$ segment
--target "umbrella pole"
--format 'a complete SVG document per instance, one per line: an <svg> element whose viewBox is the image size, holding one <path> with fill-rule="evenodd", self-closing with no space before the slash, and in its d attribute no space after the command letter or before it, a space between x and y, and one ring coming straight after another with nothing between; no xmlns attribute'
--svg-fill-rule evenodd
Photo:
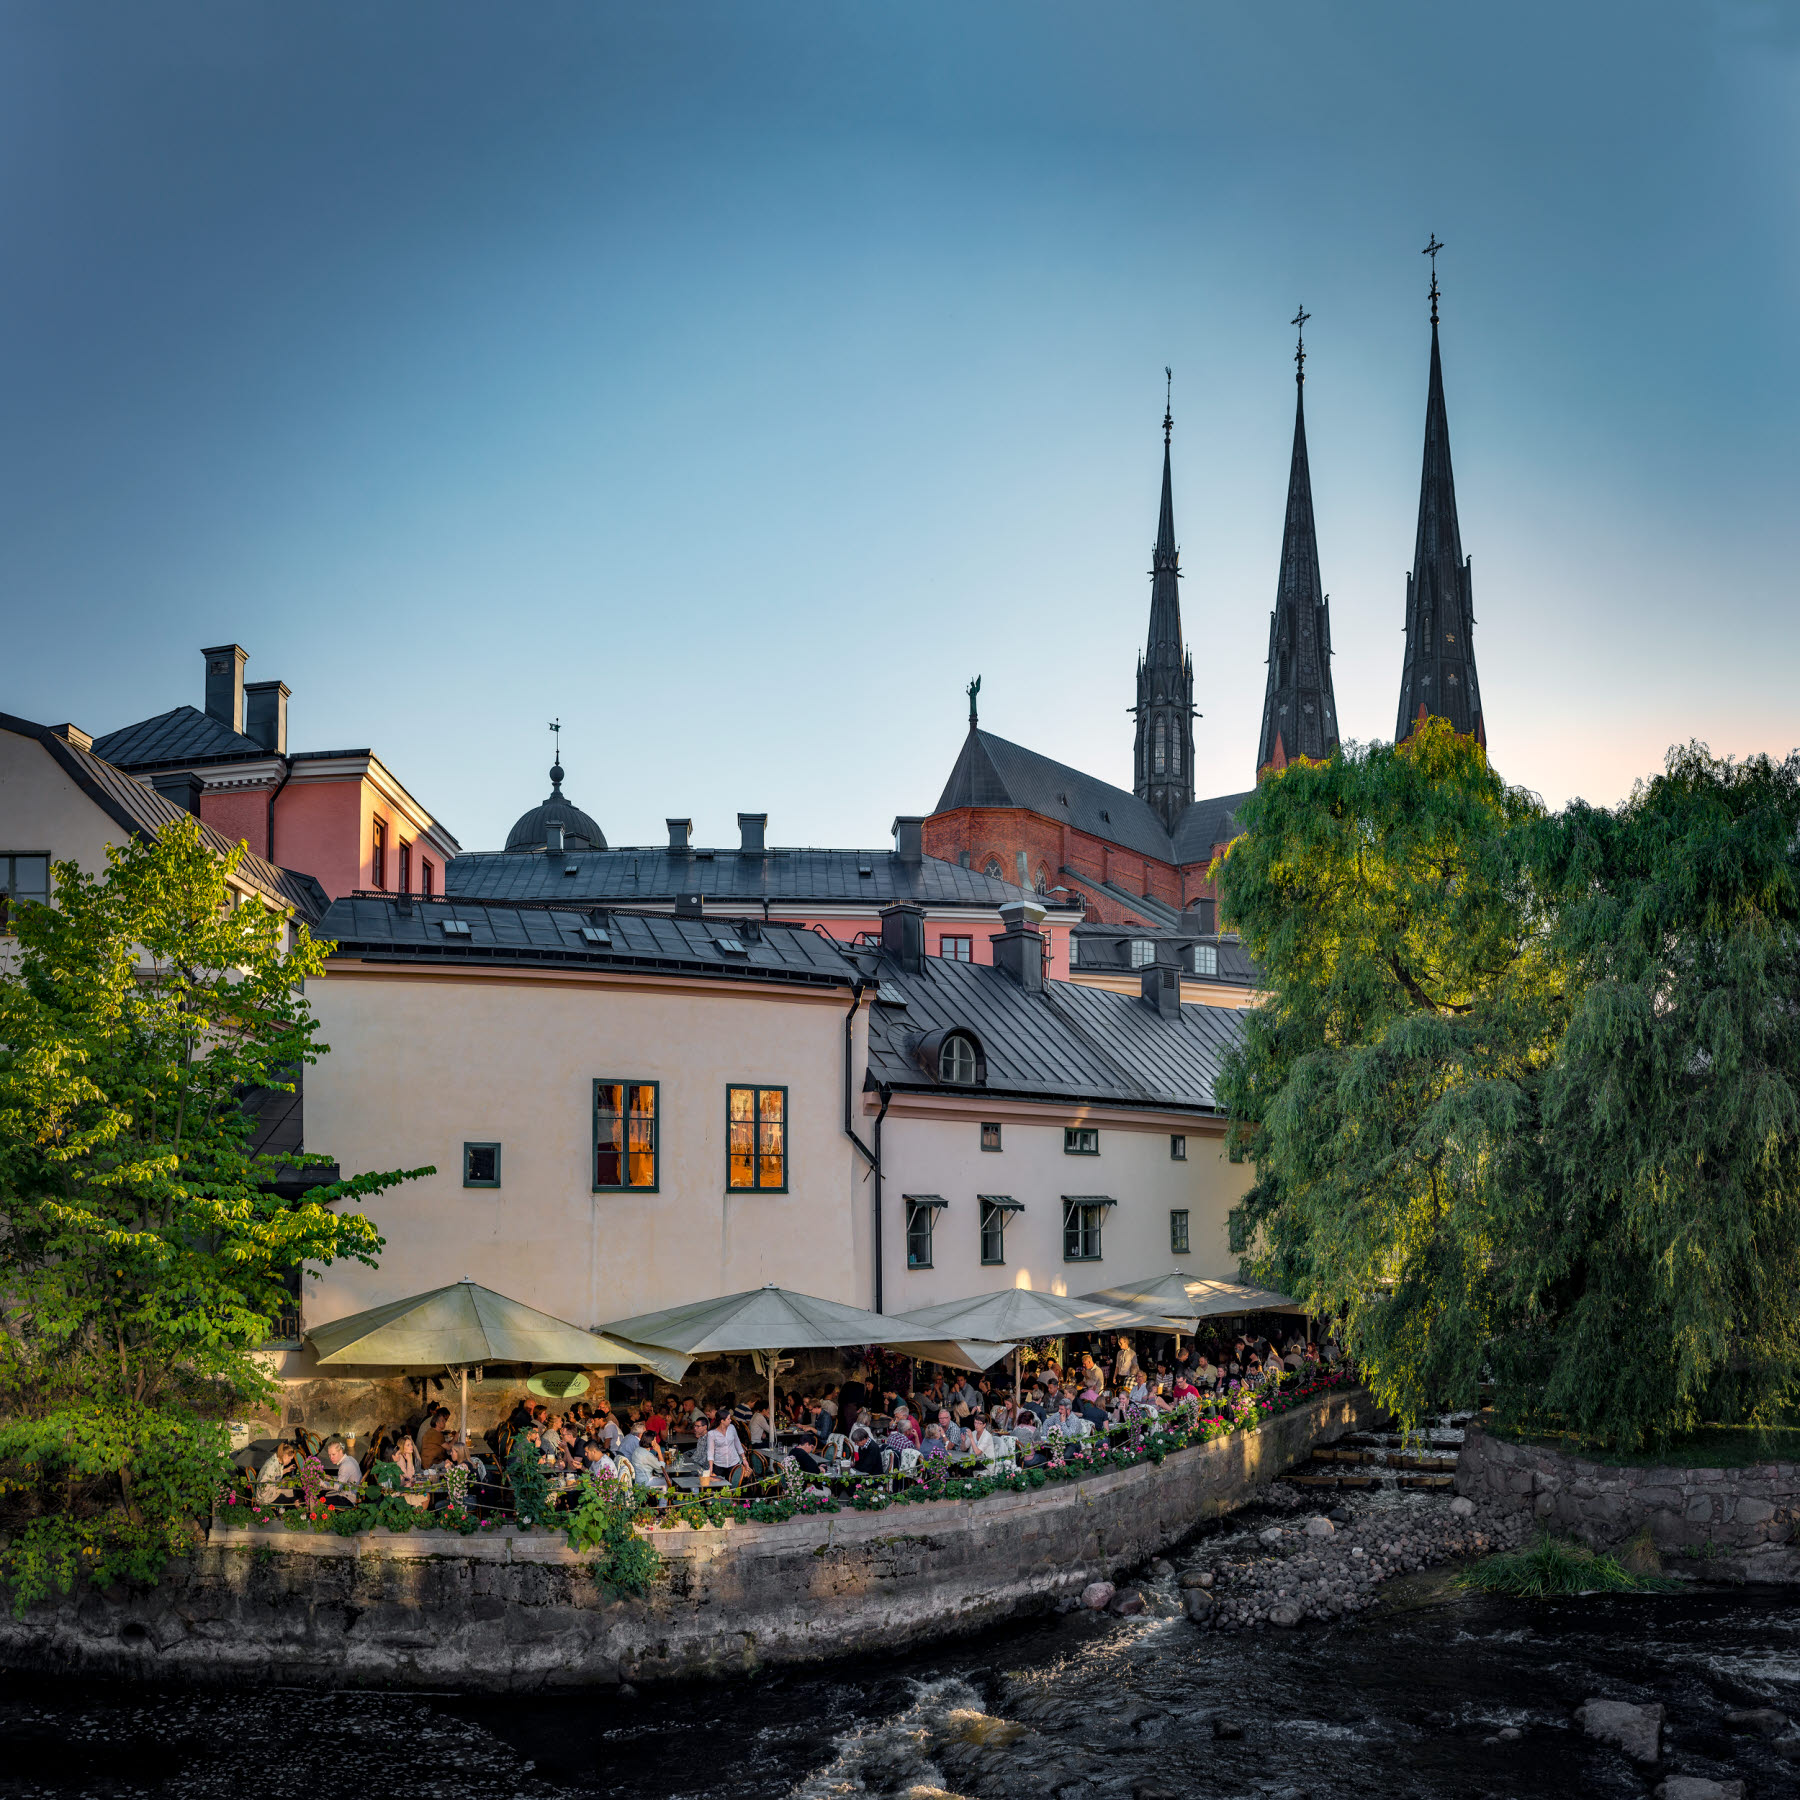
<svg viewBox="0 0 1800 1800"><path fill-rule="evenodd" d="M460 1436L465 1448L468 1442L467 1410L468 1388L468 1369L465 1364L460 1370L461 1403L460 1408Z"/></svg>
<svg viewBox="0 0 1800 1800"><path fill-rule="evenodd" d="M1014 1376L1014 1408L1015 1424L1021 1401L1022 1357L1022 1345L1016 1345L1013 1354Z"/></svg>
<svg viewBox="0 0 1800 1800"><path fill-rule="evenodd" d="M769 1432L768 1451L771 1469L774 1465L775 1439L775 1371L780 1352L774 1352L770 1354L768 1365L768 1388L769 1392L767 1420Z"/></svg>

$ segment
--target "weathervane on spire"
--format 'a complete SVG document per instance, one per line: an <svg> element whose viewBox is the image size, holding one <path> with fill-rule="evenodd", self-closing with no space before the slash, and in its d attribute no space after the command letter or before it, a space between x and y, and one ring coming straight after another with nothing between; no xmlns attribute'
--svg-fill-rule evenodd
<svg viewBox="0 0 1800 1800"><path fill-rule="evenodd" d="M554 736L555 746L551 776L553 787L559 787L563 776L563 771L560 760L560 719L554 719L547 724Z"/></svg>
<svg viewBox="0 0 1800 1800"><path fill-rule="evenodd" d="M1295 355L1297 385L1304 385L1304 363L1306 359L1304 348L1303 331L1304 325L1311 317L1302 304L1291 322L1297 330L1297 347Z"/></svg>
<svg viewBox="0 0 1800 1800"><path fill-rule="evenodd" d="M1165 434L1165 448L1169 446L1172 430L1172 367L1165 365L1166 389L1165 417L1163 422Z"/></svg>
<svg viewBox="0 0 1800 1800"><path fill-rule="evenodd" d="M1421 252L1431 257L1431 281L1430 290L1431 312L1431 322L1435 327L1438 323L1438 311L1439 287L1435 269L1435 257L1445 246L1437 240L1433 231L1427 244Z"/></svg>

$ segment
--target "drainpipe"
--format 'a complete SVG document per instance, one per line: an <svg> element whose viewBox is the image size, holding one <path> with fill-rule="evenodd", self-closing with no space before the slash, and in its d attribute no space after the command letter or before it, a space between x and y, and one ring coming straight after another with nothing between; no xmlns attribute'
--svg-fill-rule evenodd
<svg viewBox="0 0 1800 1800"><path fill-rule="evenodd" d="M881 1160L881 1146L882 1126L891 1102L892 1087L884 1082L880 1087L881 1105L874 1124L873 1204L874 1312L883 1313L883 1172Z"/></svg>
<svg viewBox="0 0 1800 1800"><path fill-rule="evenodd" d="M291 760L284 757L284 769L280 780L271 792L267 803L266 860L273 865L275 861L275 841L274 834L276 801L291 777Z"/></svg>
<svg viewBox="0 0 1800 1800"><path fill-rule="evenodd" d="M880 1190L880 1168L878 1148L872 1151L857 1135L853 1127L852 1100L853 1024L868 983L859 977L853 985L852 1001L844 1021L843 1085L844 1132L874 1172L876 1204L879 1210ZM880 1214L878 1209L875 1217L876 1293L876 1311L880 1311L881 1272L880 1261Z"/></svg>

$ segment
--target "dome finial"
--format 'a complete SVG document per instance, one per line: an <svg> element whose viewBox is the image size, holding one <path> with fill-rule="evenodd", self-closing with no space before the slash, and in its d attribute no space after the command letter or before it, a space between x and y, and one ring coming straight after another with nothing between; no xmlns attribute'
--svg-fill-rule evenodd
<svg viewBox="0 0 1800 1800"><path fill-rule="evenodd" d="M554 791L560 791L560 784L564 777L564 772L560 760L560 719L552 719L547 727L554 733L555 747L553 754L553 765L549 773Z"/></svg>

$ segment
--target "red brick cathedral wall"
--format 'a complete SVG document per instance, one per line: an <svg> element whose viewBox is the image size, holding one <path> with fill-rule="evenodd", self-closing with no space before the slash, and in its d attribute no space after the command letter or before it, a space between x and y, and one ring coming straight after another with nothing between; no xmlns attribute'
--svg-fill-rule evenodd
<svg viewBox="0 0 1800 1800"><path fill-rule="evenodd" d="M1090 919L1120 925L1149 923L1115 895L1099 895L1070 881L1061 871L1068 868L1096 883L1107 881L1179 909L1195 898L1216 898L1205 863L1179 866L1133 852L1025 809L961 808L929 816L924 825L923 846L927 854L949 861L966 860L968 866L980 872L990 859L998 863L1004 880L1020 882L1019 852L1025 855L1024 885L1031 886L1041 868L1050 888L1065 886L1085 901Z"/></svg>

